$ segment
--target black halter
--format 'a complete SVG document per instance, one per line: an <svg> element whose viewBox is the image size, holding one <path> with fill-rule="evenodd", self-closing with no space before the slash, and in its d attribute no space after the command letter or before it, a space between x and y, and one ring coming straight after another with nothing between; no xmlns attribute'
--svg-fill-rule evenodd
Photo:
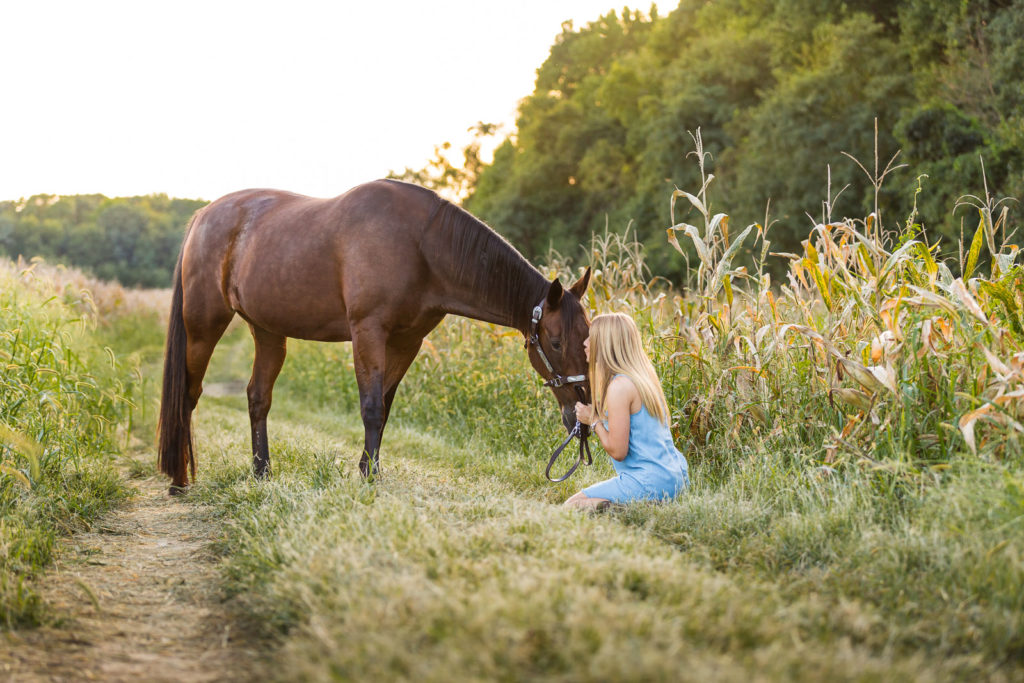
<svg viewBox="0 0 1024 683"><path fill-rule="evenodd" d="M589 466L593 463L588 441L590 427L577 421L567 437L551 456L545 471L546 478L555 483L561 482L569 478L582 462ZM579 375L563 376L555 371L551 363L544 352L539 340L538 326L541 319L543 310L541 301L532 311L530 331L524 347L534 346L538 355L546 368L551 375L551 379L544 382L544 386L555 388L571 384L575 385L576 391L581 402L587 400L582 384L587 381L586 375ZM552 478L550 471L563 451L574 438L580 438L579 458L566 473L558 478Z"/></svg>
<svg viewBox="0 0 1024 683"><path fill-rule="evenodd" d="M539 340L538 326L542 316L542 303L534 307L531 318L530 332L525 343L526 348L533 344L538 355L546 368L551 375L551 379L544 382L544 386L559 387L569 384L581 384L587 381L586 375L573 375L566 377L556 373L551 363L544 352Z"/></svg>

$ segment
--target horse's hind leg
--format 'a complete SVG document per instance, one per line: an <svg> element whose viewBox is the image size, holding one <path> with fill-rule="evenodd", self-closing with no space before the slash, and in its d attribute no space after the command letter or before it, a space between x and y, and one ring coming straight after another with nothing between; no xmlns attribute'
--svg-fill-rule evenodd
<svg viewBox="0 0 1024 683"><path fill-rule="evenodd" d="M269 448L267 434L267 417L271 406L273 386L282 368L286 354L286 338L250 325L255 345L255 357L252 376L248 385L247 393L252 436L253 470L257 477L265 476L269 467Z"/></svg>

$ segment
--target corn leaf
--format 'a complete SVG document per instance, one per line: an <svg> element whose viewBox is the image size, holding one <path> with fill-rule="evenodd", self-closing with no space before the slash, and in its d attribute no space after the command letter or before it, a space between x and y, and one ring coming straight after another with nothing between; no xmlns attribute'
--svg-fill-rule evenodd
<svg viewBox="0 0 1024 683"><path fill-rule="evenodd" d="M673 231L681 230L692 239L697 250L699 258L706 268L710 269L712 264L712 258L710 252L705 243L700 237L698 229L692 225L684 223L680 223L668 229L671 235Z"/></svg>
<svg viewBox="0 0 1024 683"><path fill-rule="evenodd" d="M952 290L954 295L964 306L969 312L982 322L989 326L990 321L980 307L975 299L967 289L962 279L959 278L953 281Z"/></svg>
<svg viewBox="0 0 1024 683"><path fill-rule="evenodd" d="M977 264L985 237L985 215L983 211L979 210L981 217L981 221L974 235L969 251L966 265L964 266L963 278L970 278Z"/></svg>
<svg viewBox="0 0 1024 683"><path fill-rule="evenodd" d="M712 295L716 294L722 281L728 272L732 259L743 243L755 226L752 224L747 227L733 243L729 245L725 253L719 261L712 284Z"/></svg>
<svg viewBox="0 0 1024 683"><path fill-rule="evenodd" d="M811 273L815 283L823 300L830 311L833 311L833 303L831 293L826 279L821 269L816 262L809 259L804 259L803 264Z"/></svg>
<svg viewBox="0 0 1024 683"><path fill-rule="evenodd" d="M673 193L670 200L670 219L673 224L675 224L674 213L674 208L677 197L684 197L688 199L691 204L700 211L701 215L707 216L707 211L702 201L696 196L677 188Z"/></svg>
<svg viewBox="0 0 1024 683"><path fill-rule="evenodd" d="M830 390L830 393L836 398L856 409L863 412L869 411L873 404L871 397L866 393L857 389L836 387Z"/></svg>

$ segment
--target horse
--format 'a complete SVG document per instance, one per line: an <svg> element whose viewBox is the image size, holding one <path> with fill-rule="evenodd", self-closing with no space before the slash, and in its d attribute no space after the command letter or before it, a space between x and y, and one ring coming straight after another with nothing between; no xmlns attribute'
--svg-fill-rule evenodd
<svg viewBox="0 0 1024 683"><path fill-rule="evenodd" d="M333 199L320 199L278 190L249 189L227 195L198 210L187 227L173 276L173 293L166 341L158 437L159 468L171 479L170 494L183 493L196 478L191 420L213 350L236 313L248 324L256 348L247 393L254 475L265 477L270 465L267 425L274 385L286 357L286 338L351 343L365 439L358 467L363 478L379 475L379 449L396 391L427 335L449 313L513 328L523 333L530 363L552 389L567 432L575 426L574 402L590 400L584 344L590 325L581 301L591 278L590 268L566 290L556 277L550 282L507 241L478 218L426 188L389 179L364 183Z"/></svg>

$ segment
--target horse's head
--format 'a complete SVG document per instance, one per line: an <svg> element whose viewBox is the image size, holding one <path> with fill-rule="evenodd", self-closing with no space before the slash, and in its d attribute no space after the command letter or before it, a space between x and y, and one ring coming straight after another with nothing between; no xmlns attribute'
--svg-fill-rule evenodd
<svg viewBox="0 0 1024 683"><path fill-rule="evenodd" d="M556 277L551 283L547 295L539 305L539 321L535 309L534 318L536 322L527 341L528 354L531 363L552 390L561 408L562 421L568 431L575 425L575 403L582 400L585 404L591 401L588 366L583 345L589 334L589 320L580 301L589 283L592 271L588 267L583 276L566 291Z"/></svg>

